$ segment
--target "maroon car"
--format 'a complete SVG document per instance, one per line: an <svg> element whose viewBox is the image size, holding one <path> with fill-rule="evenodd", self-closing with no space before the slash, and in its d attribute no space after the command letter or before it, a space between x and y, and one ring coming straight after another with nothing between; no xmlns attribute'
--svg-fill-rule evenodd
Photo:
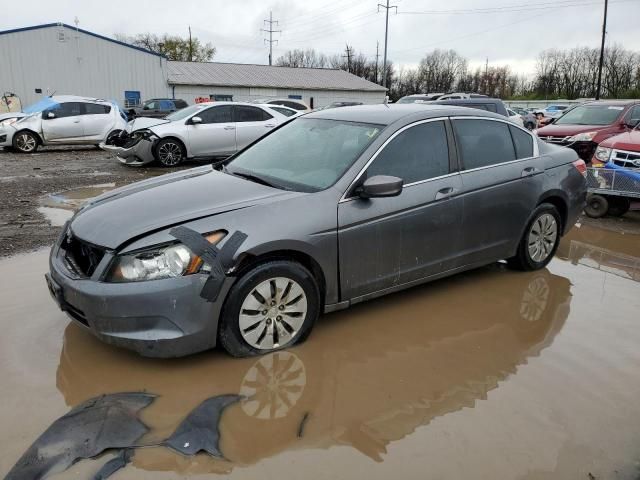
<svg viewBox="0 0 640 480"><path fill-rule="evenodd" d="M537 132L538 136L546 142L569 147L575 150L584 161L589 163L594 154L598 144L608 138L631 130L636 124L640 116L640 100L618 101L614 100L588 102L577 106L569 110L551 124L541 128Z"/></svg>

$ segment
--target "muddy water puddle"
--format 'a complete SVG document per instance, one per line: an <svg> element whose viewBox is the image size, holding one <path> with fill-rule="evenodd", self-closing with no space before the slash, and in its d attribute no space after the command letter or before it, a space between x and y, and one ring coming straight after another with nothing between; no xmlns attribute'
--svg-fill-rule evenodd
<svg viewBox="0 0 640 480"><path fill-rule="evenodd" d="M66 221L72 217L74 211L87 201L93 198L116 188L116 183L107 183L75 188L62 192L46 195L40 198L40 207L36 210L43 215L52 226L56 227L64 225Z"/></svg>
<svg viewBox="0 0 640 480"><path fill-rule="evenodd" d="M2 389L0 420L0 475L4 475L35 439L56 419L92 397L119 392L147 392L159 395L140 415L149 430L145 442L166 438L203 400L223 394L241 394L245 399L226 408L219 425L220 447L226 461L204 455L184 456L162 447L136 450L132 463L112 477L119 479L150 479L223 474L239 478L360 478L589 479L636 479L640 473L640 238L582 226L564 238L557 255L547 269L532 273L511 272L498 264L373 301L322 318L305 345L262 357L236 360L216 351L178 360L149 360L102 344L55 309L43 281L48 251L0 261L0 273L8 281L0 292L0 316L4 330L0 338L0 382ZM84 461L53 478L90 478L110 456Z"/></svg>

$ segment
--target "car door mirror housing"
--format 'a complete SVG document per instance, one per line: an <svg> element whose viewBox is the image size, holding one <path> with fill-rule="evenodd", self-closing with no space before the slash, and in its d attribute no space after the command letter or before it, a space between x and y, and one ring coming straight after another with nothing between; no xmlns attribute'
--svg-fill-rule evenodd
<svg viewBox="0 0 640 480"><path fill-rule="evenodd" d="M49 112L46 114L46 118L51 119L57 118L56 117L55 113L51 112Z"/></svg>
<svg viewBox="0 0 640 480"><path fill-rule="evenodd" d="M403 179L394 176L376 175L365 180L354 192L361 198L375 198L399 196L403 188Z"/></svg>
<svg viewBox="0 0 640 480"><path fill-rule="evenodd" d="M193 118L192 116L190 123L193 124L201 124L202 122L202 118L198 116L194 116Z"/></svg>
<svg viewBox="0 0 640 480"><path fill-rule="evenodd" d="M632 119L631 119L626 122L626 126L630 128L636 128L640 123L640 119L634 119L636 118Z"/></svg>

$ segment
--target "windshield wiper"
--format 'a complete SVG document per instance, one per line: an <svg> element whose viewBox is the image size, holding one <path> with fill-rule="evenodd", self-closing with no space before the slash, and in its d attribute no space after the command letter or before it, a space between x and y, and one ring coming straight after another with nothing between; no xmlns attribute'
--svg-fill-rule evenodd
<svg viewBox="0 0 640 480"><path fill-rule="evenodd" d="M270 182L259 176L252 174L248 173L236 172L232 172L227 169L224 165L222 171L229 174L236 176L258 183L268 186L273 188L284 189L282 186L274 184Z"/></svg>

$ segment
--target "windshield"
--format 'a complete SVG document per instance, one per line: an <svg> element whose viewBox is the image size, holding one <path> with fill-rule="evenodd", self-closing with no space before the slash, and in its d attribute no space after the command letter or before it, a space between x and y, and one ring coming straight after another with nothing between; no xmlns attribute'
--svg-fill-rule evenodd
<svg viewBox="0 0 640 480"><path fill-rule="evenodd" d="M591 106L579 106L570 110L561 117L554 123L557 125L608 125L614 123L625 108L621 106L593 105Z"/></svg>
<svg viewBox="0 0 640 480"><path fill-rule="evenodd" d="M320 119L298 118L283 126L235 157L227 166L227 173L260 177L276 187L294 190L311 192L325 189L335 183L379 134L383 127L379 125Z"/></svg>
<svg viewBox="0 0 640 480"><path fill-rule="evenodd" d="M199 111L208 106L209 105L204 105L198 104L200 105L193 105L176 111L166 116L165 119L173 121L181 120Z"/></svg>

